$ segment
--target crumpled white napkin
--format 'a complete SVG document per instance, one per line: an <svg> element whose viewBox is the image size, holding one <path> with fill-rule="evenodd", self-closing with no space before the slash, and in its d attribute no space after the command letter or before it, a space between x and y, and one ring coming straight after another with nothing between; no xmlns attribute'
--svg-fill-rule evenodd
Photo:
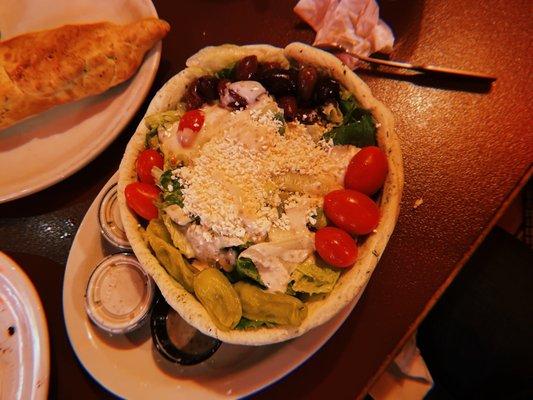
<svg viewBox="0 0 533 400"><path fill-rule="evenodd" d="M312 27L317 33L313 45L320 47L332 47L345 49L348 53L340 51L334 54L352 69L356 67L359 62L357 58L347 54L350 53L365 56L375 52L391 53L394 43L394 36L388 25L379 18L379 7L375 0L300 0L294 9L295 13Z"/></svg>
<svg viewBox="0 0 533 400"><path fill-rule="evenodd" d="M370 390L370 395L376 400L412 400L423 399L433 386L433 380L429 371L416 345L416 340L414 335L406 344L400 353L389 367L374 384Z"/></svg>

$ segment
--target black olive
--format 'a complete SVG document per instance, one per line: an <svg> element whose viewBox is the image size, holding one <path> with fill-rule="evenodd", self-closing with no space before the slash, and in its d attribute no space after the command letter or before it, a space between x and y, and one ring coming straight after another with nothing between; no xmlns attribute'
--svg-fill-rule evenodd
<svg viewBox="0 0 533 400"><path fill-rule="evenodd" d="M217 85L217 89L218 95L221 99L223 96L227 86L232 82L228 79L220 79Z"/></svg>
<svg viewBox="0 0 533 400"><path fill-rule="evenodd" d="M261 81L263 74L267 71L274 69L282 69L282 67L280 63L276 62L262 62L264 63L259 63L258 66L255 78L256 80Z"/></svg>
<svg viewBox="0 0 533 400"><path fill-rule="evenodd" d="M337 100L339 97L340 87L338 82L331 78L327 77L319 80L316 85L315 92L315 99L318 104L323 104L329 100Z"/></svg>
<svg viewBox="0 0 533 400"><path fill-rule="evenodd" d="M283 96L285 97L280 97L277 101L279 106L284 110L284 116L285 120L290 121L291 121L295 118L298 108L296 98L292 96Z"/></svg>
<svg viewBox="0 0 533 400"><path fill-rule="evenodd" d="M279 68L274 68L265 71L261 74L260 81L263 84L270 94L278 96L293 95L296 93L297 70L286 70Z"/></svg>
<svg viewBox="0 0 533 400"><path fill-rule="evenodd" d="M234 72L234 76L236 81L243 81L252 79L256 73L258 68L258 64L257 57L254 55L245 57L238 62L235 67Z"/></svg>
<svg viewBox="0 0 533 400"><path fill-rule="evenodd" d="M219 81L218 77L205 75L199 78L196 83L197 92L204 100L209 101L213 101L218 99L218 95L217 86Z"/></svg>
<svg viewBox="0 0 533 400"><path fill-rule="evenodd" d="M182 100L183 101L185 102L187 110L191 110L200 108L203 105L204 101L200 95L198 94L197 81L190 85L190 86L186 92Z"/></svg>
<svg viewBox="0 0 533 400"><path fill-rule="evenodd" d="M304 102L308 102L311 98L318 78L318 74L316 68L312 66L305 66L299 70L298 75L298 95L300 99Z"/></svg>
<svg viewBox="0 0 533 400"><path fill-rule="evenodd" d="M308 108L304 109L301 109L297 111L296 116L295 116L297 120L304 124L308 125L313 124L319 121L320 117L319 114L316 109Z"/></svg>
<svg viewBox="0 0 533 400"><path fill-rule="evenodd" d="M228 104L229 107L235 109L242 109L246 108L247 104L247 103L246 99L238 94L238 93L231 89L229 89L229 94L233 100L233 101Z"/></svg>

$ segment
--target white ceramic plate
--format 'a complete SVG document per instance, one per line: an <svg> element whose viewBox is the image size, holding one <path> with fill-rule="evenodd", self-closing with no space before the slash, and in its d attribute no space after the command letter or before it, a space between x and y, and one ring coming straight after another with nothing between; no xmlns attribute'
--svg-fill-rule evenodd
<svg viewBox="0 0 533 400"><path fill-rule="evenodd" d="M27 400L42 400L47 398L49 375L49 340L46 320L40 299L32 283L19 266L4 253L0 252L0 399Z"/></svg>
<svg viewBox="0 0 533 400"><path fill-rule="evenodd" d="M116 137L135 114L150 89L159 64L161 49L160 42L147 55L137 74L130 80L100 95L57 107L33 117L0 132L0 183L0 203L25 196L50 186L66 178L87 164L105 149ZM83 23L107 20L118 23L126 23L150 16L158 16L151 0L0 0L0 30L3 40L26 32L56 27L69 23Z"/></svg>
<svg viewBox="0 0 533 400"><path fill-rule="evenodd" d="M214 356L199 365L186 367L173 364L162 358L153 347L147 324L136 334L112 337L98 330L89 320L84 310L84 295L88 279L95 266L105 255L120 251L106 244L101 236L97 218L98 204L104 193L118 179L116 174L105 186L92 204L82 222L73 243L66 266L63 290L63 307L66 326L70 341L80 361L91 375L107 389L120 397L131 399L144 399L148 398L169 399L234 398L249 395L280 379L303 363L319 349L336 331L347 317L357 302L358 297L326 324L315 329L295 340L275 345L252 347L223 344Z"/></svg>

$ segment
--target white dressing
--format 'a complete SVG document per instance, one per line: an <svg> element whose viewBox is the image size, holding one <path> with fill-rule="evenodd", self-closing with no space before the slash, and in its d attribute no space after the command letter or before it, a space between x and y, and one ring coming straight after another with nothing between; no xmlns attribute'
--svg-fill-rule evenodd
<svg viewBox="0 0 533 400"><path fill-rule="evenodd" d="M314 250L314 242L312 236L307 235L303 235L292 239L276 242L265 242L256 244L251 246L240 254L239 258L248 258L252 260L257 269L262 281L267 287L269 291L276 291L285 292L290 279L290 275L298 264L304 261L309 257Z"/></svg>

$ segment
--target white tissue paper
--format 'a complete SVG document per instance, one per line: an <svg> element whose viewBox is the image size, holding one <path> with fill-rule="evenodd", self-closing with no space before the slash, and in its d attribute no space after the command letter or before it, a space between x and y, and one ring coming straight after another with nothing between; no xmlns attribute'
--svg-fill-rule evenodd
<svg viewBox="0 0 533 400"><path fill-rule="evenodd" d="M300 0L294 9L295 13L313 28L317 32L313 46L329 48L331 47L344 49L346 52L339 51L334 54L351 68L355 68L360 61L350 53L363 56L367 56L375 52L391 53L394 43L394 36L390 28L379 17L379 7L375 0Z"/></svg>
<svg viewBox="0 0 533 400"><path fill-rule="evenodd" d="M389 367L378 379L369 391L374 400L422 400L433 386L433 379L416 345L416 339L414 335L406 344L400 353Z"/></svg>

